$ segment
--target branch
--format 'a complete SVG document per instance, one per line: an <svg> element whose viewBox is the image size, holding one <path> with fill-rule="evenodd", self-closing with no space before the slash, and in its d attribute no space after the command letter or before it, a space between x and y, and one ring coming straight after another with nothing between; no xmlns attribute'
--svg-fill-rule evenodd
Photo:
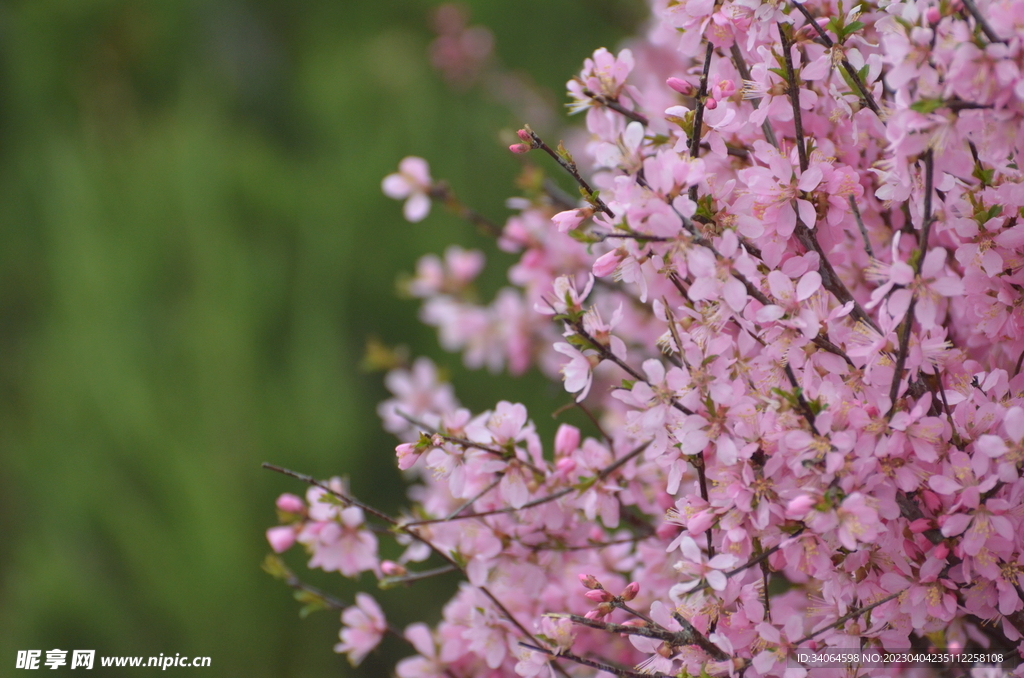
<svg viewBox="0 0 1024 678"><path fill-rule="evenodd" d="M634 121L639 122L646 127L649 123L648 118L640 113L627 109L616 100L608 98L602 95L596 94L585 87L581 92L590 98L594 101Z"/></svg>
<svg viewBox="0 0 1024 678"><path fill-rule="evenodd" d="M576 663L603 671L618 676L629 678L675 678L666 674L656 673L640 672L617 667L604 663L584 658L567 651L559 653L531 644L520 642L519 646L553 657L567 659Z"/></svg>
<svg viewBox="0 0 1024 678"><path fill-rule="evenodd" d="M799 158L801 172L807 172L809 162L803 133L799 95L799 88L796 82L791 50L793 44L790 40L783 25L779 23L778 28L782 45L784 61L786 66L787 89L793 110L794 118L795 135Z"/></svg>
<svg viewBox="0 0 1024 678"><path fill-rule="evenodd" d="M794 647L806 642L827 631L842 625L848 621L857 617L879 606L896 598L906 591L901 591L889 595L875 602L852 611L826 626L819 629L793 643Z"/></svg>
<svg viewBox="0 0 1024 678"><path fill-rule="evenodd" d="M475 513L461 515L453 517L426 519L404 523L408 527L475 518L479 518L506 513L510 513L544 504L561 498L577 490L574 485L545 496L528 502L519 508L508 507ZM595 483L603 480L644 451L651 442L647 441L600 471L595 477Z"/></svg>
<svg viewBox="0 0 1024 678"><path fill-rule="evenodd" d="M882 117L881 111L873 96L864 84L856 70L844 55L841 60L841 64L856 87L859 91L862 100L877 116ZM793 0L793 4L803 15L810 26L815 29L821 42L831 50L836 45L812 16L799 0Z"/></svg>
<svg viewBox="0 0 1024 678"><path fill-rule="evenodd" d="M924 154L925 170L925 186L923 222L914 270L915 279L920 275L927 250L932 221L932 203L934 164L932 149L928 149ZM888 413L889 419L895 413L900 384L902 380L909 348L911 331L918 294L914 292L904 318L900 336L900 344L893 379L890 390L890 409Z"/></svg>
<svg viewBox="0 0 1024 678"><path fill-rule="evenodd" d="M336 491L310 476L264 462L262 467L300 480L308 484L319 487L349 505L357 506L395 527L397 531L404 533L424 544L434 553L464 576L466 572L451 555L435 545L428 539L420 534L409 524L403 524L386 514L340 492ZM522 635L535 643L539 642L485 586L476 587L488 597L510 623L517 628ZM556 665L555 667L563 676L567 675L562 668Z"/></svg>
<svg viewBox="0 0 1024 678"><path fill-rule="evenodd" d="M748 82L752 80L749 69L738 45L734 42L731 51L731 55L734 61L738 71L743 81ZM779 145L773 129L767 119L761 124L766 140L778 150ZM754 97L750 99L755 109L760 105L761 97Z"/></svg>
<svg viewBox="0 0 1024 678"><path fill-rule="evenodd" d="M444 181L438 181L429 188L429 196L433 199L442 202L449 211L475 225L483 234L497 238L503 235L502 227L461 202L449 185Z"/></svg>
<svg viewBox="0 0 1024 678"><path fill-rule="evenodd" d="M1004 43L1006 42L998 37L982 15L974 0L962 0L963 5L974 19L978 26L990 42L999 43Z"/></svg>
<svg viewBox="0 0 1024 678"><path fill-rule="evenodd" d="M596 209L600 210L610 217L615 219L615 215L600 198L589 184L579 173L575 163L566 154L565 158L549 146L527 125L524 129L530 138L534 147L541 149L550 156L572 176L586 193L588 201L592 201Z"/></svg>
<svg viewBox="0 0 1024 678"><path fill-rule="evenodd" d="M690 156L695 159L699 156L700 142L707 90L711 58L714 52L714 46L710 41L707 46L705 59L698 93L696 99L696 104L692 136L690 140ZM693 185L689 190L690 200L697 201L697 186Z"/></svg>

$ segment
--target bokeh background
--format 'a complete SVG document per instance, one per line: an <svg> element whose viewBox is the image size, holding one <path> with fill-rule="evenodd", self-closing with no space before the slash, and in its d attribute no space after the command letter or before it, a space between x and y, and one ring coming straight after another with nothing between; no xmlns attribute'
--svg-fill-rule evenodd
<svg viewBox="0 0 1024 678"><path fill-rule="evenodd" d="M211 676L385 676L401 648L390 644L356 671L331 651L340 625L336 612L320 612L301 620L290 590L260 570L278 493L305 491L297 482L259 469L268 460L322 477L346 473L357 495L394 511L404 494L393 463L393 440L380 430L374 406L386 396L380 375L359 369L368 337L434 357L449 369L463 403L481 410L503 397L529 403L543 430L554 430L546 415L566 397L538 381L466 373L415 320L416 303L395 296L395 277L413 270L417 256L455 242L486 249L491 261L483 286L495 290L509 261L471 227L437 210L419 226L402 222L399 205L380 195L380 180L407 154L423 155L466 201L500 221L520 163L505 150L510 132L524 121L553 135L563 133L564 82L597 46L615 47L643 18L642 0L478 0L463 3L471 22L491 29L495 52L482 82L449 83L427 58L437 1L408 0L0 0L0 675L12 675L17 649L95 649L99 655L201 654L212 657ZM399 626L408 622L451 591L452 580L381 594ZM294 549L285 560L310 581L350 601L355 586L337 576L305 572L303 554ZM132 669L109 669L110 675L133 676Z"/></svg>

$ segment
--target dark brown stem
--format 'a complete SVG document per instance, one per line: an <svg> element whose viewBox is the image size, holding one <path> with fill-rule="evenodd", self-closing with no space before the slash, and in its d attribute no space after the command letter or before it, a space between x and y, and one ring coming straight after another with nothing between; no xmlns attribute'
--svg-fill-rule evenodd
<svg viewBox="0 0 1024 678"><path fill-rule="evenodd" d="M974 0L962 0L963 6L971 15L982 32L983 32L990 42L1001 43L1006 42L998 37L982 15Z"/></svg>
<svg viewBox="0 0 1024 678"><path fill-rule="evenodd" d="M555 658L566 659L573 662L615 675L627 678L674 678L668 674L639 672L584 658L567 651L557 653L536 645L520 642L520 646Z"/></svg>
<svg viewBox="0 0 1024 678"><path fill-rule="evenodd" d="M709 42L707 46L703 70L696 99L696 104L693 127L693 133L690 142L690 154L693 159L699 157L700 142L707 90L711 59L714 52L714 45ZM691 186L689 190L690 200L697 201L697 186Z"/></svg>
<svg viewBox="0 0 1024 678"><path fill-rule="evenodd" d="M648 118L641 114L625 108L616 100L594 93L588 89L584 88L581 92L590 98L594 101L626 117L631 120L638 122L645 126L649 124Z"/></svg>
<svg viewBox="0 0 1024 678"><path fill-rule="evenodd" d="M616 216L600 198L586 180L582 178L574 162L566 159L544 142L528 125L524 127L535 147L541 149L550 156L571 175L586 193L588 201L592 201L595 208L612 218Z"/></svg>
<svg viewBox="0 0 1024 678"><path fill-rule="evenodd" d="M859 91L862 102L868 106L875 114L881 117L881 111L870 92L864 84L856 70L844 55L841 60L841 65ZM810 26L815 29L820 41L829 49L833 49L834 43L808 11L798 0L793 0L793 5L801 12Z"/></svg>
<svg viewBox="0 0 1024 678"><path fill-rule="evenodd" d="M801 172L807 172L809 163L802 126L799 91L792 59L792 43L787 34L787 27L779 23L778 28L780 35L786 72L788 94L793 108L795 133Z"/></svg>
<svg viewBox="0 0 1024 678"><path fill-rule="evenodd" d="M793 643L795 648L802 644L829 630L840 626L848 621L857 617L875 608L896 598L905 591L901 591L889 595L875 602L852 611L826 626L819 629Z"/></svg>
<svg viewBox="0 0 1024 678"><path fill-rule="evenodd" d="M920 275L925 257L928 251L928 243L932 222L932 202L934 166L933 153L932 149L928 149L924 154L925 172L925 190L923 212L923 220L916 262L914 268L915 278ZM893 379L890 390L890 409L888 415L889 419L896 411L896 403L909 349L911 331L917 300L916 291L907 309L901 330L899 341L899 349Z"/></svg>
<svg viewBox="0 0 1024 678"><path fill-rule="evenodd" d="M571 486L545 496L535 499L518 508L510 507L450 517L418 520L404 523L408 527L475 518L479 518L506 513L511 513L541 505L554 501L568 495L574 491L578 491L576 487ZM600 471L595 478L598 482L605 479L628 462L643 452L650 443L648 442L639 446Z"/></svg>
<svg viewBox="0 0 1024 678"><path fill-rule="evenodd" d="M856 202L853 196L849 196L849 203L853 214L864 241L865 249L870 258L874 259L873 249L861 214Z"/></svg>
<svg viewBox="0 0 1024 678"><path fill-rule="evenodd" d="M731 49L731 55L743 81L747 82L751 81L751 74L744 58L738 44L734 43ZM776 148L780 148L773 129L767 119L761 124L766 140ZM758 96L750 99L752 104L755 109L759 106L761 100Z"/></svg>

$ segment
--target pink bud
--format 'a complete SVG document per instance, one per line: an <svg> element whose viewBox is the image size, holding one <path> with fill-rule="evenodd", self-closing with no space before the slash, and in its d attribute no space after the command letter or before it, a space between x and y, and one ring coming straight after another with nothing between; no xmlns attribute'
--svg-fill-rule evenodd
<svg viewBox="0 0 1024 678"><path fill-rule="evenodd" d="M580 439L580 430L574 426L563 424L557 429L554 445L555 453L561 455L567 455L574 451L579 447Z"/></svg>
<svg viewBox="0 0 1024 678"><path fill-rule="evenodd" d="M268 541L272 549L277 553L281 553L287 550L294 544L296 537L296 533L294 528L290 526L280 526L267 529L266 536Z"/></svg>
<svg viewBox="0 0 1024 678"><path fill-rule="evenodd" d="M939 22L941 18L940 12L938 8L934 6L927 8L925 14L925 18L928 24L932 24L933 25Z"/></svg>
<svg viewBox="0 0 1024 678"><path fill-rule="evenodd" d="M709 96L705 102L705 108L711 110L716 109L718 104L717 100L713 97Z"/></svg>
<svg viewBox="0 0 1024 678"><path fill-rule="evenodd" d="M677 92L684 95L689 96L693 94L694 88L691 84L679 78L671 77L666 80L666 84L672 89Z"/></svg>
<svg viewBox="0 0 1024 678"><path fill-rule="evenodd" d="M938 543L932 551L930 555L935 558L939 560L945 560L949 554L950 550L948 546L944 543Z"/></svg>
<svg viewBox="0 0 1024 678"><path fill-rule="evenodd" d="M527 144L532 144L532 138L530 134L527 130L523 129L519 129L517 132L517 136L523 141L529 143Z"/></svg>
<svg viewBox="0 0 1024 678"><path fill-rule="evenodd" d="M921 496L926 506L930 511L935 512L939 511L942 505L941 500L938 495L930 490L921 490Z"/></svg>
<svg viewBox="0 0 1024 678"><path fill-rule="evenodd" d="M395 448L398 459L398 465L401 470L406 470L412 467L419 458L422 452L415 443L402 443Z"/></svg>
<svg viewBox="0 0 1024 678"><path fill-rule="evenodd" d="M577 464L574 459L568 457L564 457L555 462L555 467L557 472L562 475L567 475L576 469Z"/></svg>
<svg viewBox="0 0 1024 678"><path fill-rule="evenodd" d="M933 522L925 518L920 518L910 523L908 527L913 534L920 534L933 528Z"/></svg>
<svg viewBox="0 0 1024 678"><path fill-rule="evenodd" d="M583 595L590 600L595 602L602 603L610 602L614 597L611 593L603 589L593 589L588 591Z"/></svg>
<svg viewBox="0 0 1024 678"><path fill-rule="evenodd" d="M276 502L277 508L284 512L293 513L302 513L305 507L303 500L294 494L286 493L281 495Z"/></svg>
<svg viewBox="0 0 1024 678"><path fill-rule="evenodd" d="M600 589L601 586L597 579L593 575L589 574L579 574L578 577L581 583L584 586L589 589Z"/></svg>
<svg viewBox="0 0 1024 678"><path fill-rule="evenodd" d="M525 154L531 150L530 146L526 144L514 144L509 146L509 150L513 153L518 154Z"/></svg>
<svg viewBox="0 0 1024 678"><path fill-rule="evenodd" d="M408 575L408 569L394 561L386 560L381 562L381 571L385 576L398 577Z"/></svg>
<svg viewBox="0 0 1024 678"><path fill-rule="evenodd" d="M628 602L634 599L638 594L640 590L640 584L637 582L630 582L623 590L620 595L621 599Z"/></svg>
<svg viewBox="0 0 1024 678"><path fill-rule="evenodd" d="M607 276L614 272L621 262L623 256L617 248L601 256L594 262L592 270L596 278L602 278Z"/></svg>
<svg viewBox="0 0 1024 678"><path fill-rule="evenodd" d="M798 496L789 502L786 512L786 517L791 519L802 520L816 503L814 499L808 495L803 494Z"/></svg>

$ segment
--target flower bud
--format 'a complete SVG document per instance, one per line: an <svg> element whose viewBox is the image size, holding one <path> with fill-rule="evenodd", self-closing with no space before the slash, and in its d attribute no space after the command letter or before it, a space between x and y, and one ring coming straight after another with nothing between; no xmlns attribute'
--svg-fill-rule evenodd
<svg viewBox="0 0 1024 678"><path fill-rule="evenodd" d="M305 507L303 500L294 494L286 493L279 496L276 502L277 509L289 513L302 513Z"/></svg>
<svg viewBox="0 0 1024 678"><path fill-rule="evenodd" d="M675 91L686 96L691 96L694 92L694 87L686 81L679 78L671 77L666 80L666 85Z"/></svg>
<svg viewBox="0 0 1024 678"><path fill-rule="evenodd" d="M933 6L928 8L925 12L925 19L927 23L932 25L936 24L940 21L941 17L940 11L937 7Z"/></svg>
<svg viewBox="0 0 1024 678"><path fill-rule="evenodd" d="M908 526L912 534L921 534L933 528L933 524L931 520L925 518L921 518L911 522Z"/></svg>
<svg viewBox="0 0 1024 678"><path fill-rule="evenodd" d="M621 599L628 602L636 598L640 590L640 584L634 581L628 584L623 590L620 595Z"/></svg>
<svg viewBox="0 0 1024 678"><path fill-rule="evenodd" d="M289 549L294 543L296 539L296 533L294 528L290 526L280 526L267 529L266 536L268 541L272 549L277 553L281 553Z"/></svg>
<svg viewBox="0 0 1024 678"><path fill-rule="evenodd" d="M948 546L944 543L940 543L935 546L930 555L938 560L945 560L949 554L950 550Z"/></svg>
<svg viewBox="0 0 1024 678"><path fill-rule="evenodd" d="M714 97L708 96L705 102L705 109L713 110L717 108L718 104L717 100Z"/></svg>
<svg viewBox="0 0 1024 678"><path fill-rule="evenodd" d="M531 145L533 141L531 136L526 129L519 129L517 132L517 136L524 142Z"/></svg>
<svg viewBox="0 0 1024 678"><path fill-rule="evenodd" d="M578 577L581 583L585 587L589 589L600 589L601 585L598 581L593 575L587 574L579 574Z"/></svg>
<svg viewBox="0 0 1024 678"><path fill-rule="evenodd" d="M802 520L813 507L816 501L810 496L805 494L796 497L789 502L786 511L786 517L791 519Z"/></svg>
<svg viewBox="0 0 1024 678"><path fill-rule="evenodd" d="M566 476L576 468L577 464L575 460L569 457L563 457L556 462L555 465L556 471L560 474Z"/></svg>
<svg viewBox="0 0 1024 678"><path fill-rule="evenodd" d="M622 261L623 256L618 249L609 252L601 256L594 262L592 270L595 277L602 278L612 274Z"/></svg>
<svg viewBox="0 0 1024 678"><path fill-rule="evenodd" d="M400 577L408 574L408 570L402 565L393 561L386 560L381 562L380 569L383 574L390 577Z"/></svg>
<svg viewBox="0 0 1024 678"><path fill-rule="evenodd" d="M398 465L399 469L404 470L411 468L420 457L422 451L415 443L404 443L399 445L395 448L398 460Z"/></svg>
<svg viewBox="0 0 1024 678"><path fill-rule="evenodd" d="M930 490L921 490L921 496L926 506L930 511L935 512L940 511L942 504L941 499L935 493Z"/></svg>
<svg viewBox="0 0 1024 678"><path fill-rule="evenodd" d="M573 426L566 424L561 424L556 434L554 444L555 453L559 455L567 455L573 452L579 447L580 439L580 430Z"/></svg>
<svg viewBox="0 0 1024 678"><path fill-rule="evenodd" d="M603 603L609 602L614 599L614 596L606 590L602 589L592 589L583 594L585 597L594 602Z"/></svg>
<svg viewBox="0 0 1024 678"><path fill-rule="evenodd" d="M513 153L518 154L524 154L530 151L531 147L526 144L514 144L509 146L509 150Z"/></svg>

